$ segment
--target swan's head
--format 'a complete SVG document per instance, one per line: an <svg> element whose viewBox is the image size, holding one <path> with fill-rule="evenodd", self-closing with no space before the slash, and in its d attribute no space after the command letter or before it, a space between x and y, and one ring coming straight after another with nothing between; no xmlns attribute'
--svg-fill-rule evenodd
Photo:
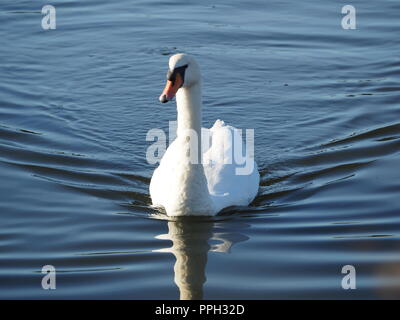
<svg viewBox="0 0 400 320"><path fill-rule="evenodd" d="M167 75L167 83L162 93L159 98L160 102L165 103L173 99L177 92L181 88L187 88L192 86L200 82L201 78L200 70L198 65L196 61L191 56L184 54L176 54L171 56L169 60L169 69Z"/></svg>

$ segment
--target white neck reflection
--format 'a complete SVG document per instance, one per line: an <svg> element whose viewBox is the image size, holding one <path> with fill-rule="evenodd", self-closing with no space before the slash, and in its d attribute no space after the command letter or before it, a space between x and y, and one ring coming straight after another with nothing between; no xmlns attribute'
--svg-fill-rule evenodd
<svg viewBox="0 0 400 320"><path fill-rule="evenodd" d="M171 252L176 258L176 262L174 266L175 282L179 289L181 300L198 300L203 298L203 286L206 281L206 269L208 254L209 251L218 252L230 252L232 245L238 242L247 240L247 237L237 232L238 229L242 229L249 226L242 223L217 222L203 219L191 219L183 218L175 221L169 221L168 224L169 233L157 236L158 239L171 240L173 245L169 248L154 250L160 252Z"/></svg>

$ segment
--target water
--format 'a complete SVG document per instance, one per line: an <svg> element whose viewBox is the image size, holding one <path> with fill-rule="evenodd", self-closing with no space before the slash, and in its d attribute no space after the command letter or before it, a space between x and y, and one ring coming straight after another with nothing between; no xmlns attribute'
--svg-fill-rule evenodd
<svg viewBox="0 0 400 320"><path fill-rule="evenodd" d="M131 298L135 299L222 298L230 299L299 298L399 298L400 273L399 236L400 147L399 60L400 5L398 1L351 1L357 10L357 30L341 29L341 2L253 1L249 2L203 1L199 4L185 1L61 1L56 2L57 30L44 31L41 27L43 1L3 2L0 6L0 226L0 298ZM209 127L218 118L239 128L255 128L255 152L261 175L260 193L250 208L244 208L210 219L182 219L173 222L151 209L148 188L154 166L146 163L146 132L152 128L168 129L168 121L176 118L174 104L162 105L156 100L164 85L168 56L178 51L193 54L201 64L204 83L204 126ZM57 271L57 290L42 290L43 265L53 265ZM342 290L343 265L354 265L357 273L357 290Z"/></svg>

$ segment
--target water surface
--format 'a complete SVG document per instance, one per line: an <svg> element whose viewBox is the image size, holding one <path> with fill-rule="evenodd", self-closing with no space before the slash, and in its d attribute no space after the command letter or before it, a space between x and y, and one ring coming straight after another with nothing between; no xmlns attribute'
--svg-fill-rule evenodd
<svg viewBox="0 0 400 320"><path fill-rule="evenodd" d="M61 298L165 299L192 298L218 299L337 298L399 298L400 272L400 202L400 110L399 59L400 5L398 1L351 1L357 10L357 30L341 29L341 2L239 1L118 1L60 1L56 2L57 30L44 31L41 26L43 0L0 3L0 294L0 298L50 299ZM255 128L255 152L261 175L260 192L251 207L238 209L215 218L171 220L151 208L148 187L154 166L146 162L146 132L153 128L168 129L168 121L177 119L174 104L160 105L157 98L164 85L168 56L177 52L194 54L202 68L204 87L204 126L209 127L219 118L239 128ZM42 266L51 264L57 269L57 290L42 290ZM343 290L341 268L351 264L357 269L357 290Z"/></svg>

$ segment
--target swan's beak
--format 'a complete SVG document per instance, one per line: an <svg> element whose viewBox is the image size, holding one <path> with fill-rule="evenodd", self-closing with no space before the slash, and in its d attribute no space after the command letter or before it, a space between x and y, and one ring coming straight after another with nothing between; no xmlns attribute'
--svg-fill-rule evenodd
<svg viewBox="0 0 400 320"><path fill-rule="evenodd" d="M176 76L175 81L173 82L167 79L167 83L162 93L159 98L159 102L165 103L172 100L174 97L179 88L182 86L183 82L181 75L178 73Z"/></svg>

